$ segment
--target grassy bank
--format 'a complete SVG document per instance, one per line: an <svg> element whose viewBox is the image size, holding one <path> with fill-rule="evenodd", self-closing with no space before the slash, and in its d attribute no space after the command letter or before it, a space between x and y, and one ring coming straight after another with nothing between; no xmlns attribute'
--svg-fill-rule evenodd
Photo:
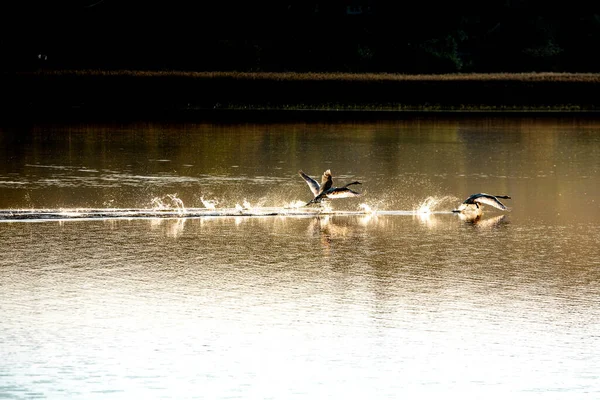
<svg viewBox="0 0 600 400"><path fill-rule="evenodd" d="M496 74L407 75L389 74L259 73L114 71L93 71L47 71L15 73L0 73L0 84L3 89L1 107L9 112L38 112L80 110L103 113L118 112L150 112L176 110L318 110L425 111L600 111L600 74L546 73Z"/></svg>

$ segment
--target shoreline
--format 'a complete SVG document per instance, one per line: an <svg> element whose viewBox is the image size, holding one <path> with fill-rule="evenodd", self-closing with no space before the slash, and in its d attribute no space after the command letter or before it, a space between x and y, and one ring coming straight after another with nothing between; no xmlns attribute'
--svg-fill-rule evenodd
<svg viewBox="0 0 600 400"><path fill-rule="evenodd" d="M191 122L234 123L306 122L359 121L371 122L381 120L413 120L417 119L454 120L509 118L520 119L580 119L596 120L600 119L600 111L473 111L376 111L354 110L175 110L146 112L148 111L125 110L113 111L108 113L104 110L48 110L44 111L22 111L0 118L0 126L4 125L28 123L106 123L163 122L183 123Z"/></svg>
<svg viewBox="0 0 600 400"><path fill-rule="evenodd" d="M0 72L0 80L3 90L0 106L5 111L0 119L95 118L209 118L276 115L280 118L333 115L328 117L400 117L424 115L575 115L597 115L600 111L600 99L596 96L600 88L600 74L580 73L466 74L431 75L304 73L181 72L173 71L74 71Z"/></svg>

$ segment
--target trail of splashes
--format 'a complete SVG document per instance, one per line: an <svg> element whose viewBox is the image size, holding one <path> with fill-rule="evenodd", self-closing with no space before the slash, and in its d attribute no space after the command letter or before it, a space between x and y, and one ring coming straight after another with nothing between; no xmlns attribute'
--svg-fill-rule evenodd
<svg viewBox="0 0 600 400"><path fill-rule="evenodd" d="M372 207L365 203L361 203L358 208L362 210L367 213L371 214L375 214L377 212Z"/></svg>
<svg viewBox="0 0 600 400"><path fill-rule="evenodd" d="M363 226L367 226L372 220L377 219L377 210L372 207L366 203L362 203L357 207L365 213L365 215L359 219L359 223Z"/></svg>
<svg viewBox="0 0 600 400"><path fill-rule="evenodd" d="M214 210L217 207L215 206L219 203L215 200L206 200L202 197L200 197L200 199L204 207L208 209Z"/></svg>
<svg viewBox="0 0 600 400"><path fill-rule="evenodd" d="M155 197L151 200L152 208L155 209L163 209L167 208L164 203L161 197Z"/></svg>
<svg viewBox="0 0 600 400"><path fill-rule="evenodd" d="M185 208L182 200L177 197L177 194L168 194L167 196L171 201L171 203L176 207L173 207L177 209L181 212L179 213L185 212Z"/></svg>
<svg viewBox="0 0 600 400"><path fill-rule="evenodd" d="M428 196L414 211L414 213L422 215L425 214L429 214L436 210L439 205L447 201L455 199L451 196L444 196L439 198L431 196Z"/></svg>
<svg viewBox="0 0 600 400"><path fill-rule="evenodd" d="M283 206L283 208L288 208L286 209L293 208L298 208L303 207L306 205L306 201L299 200L295 200L295 201L290 202Z"/></svg>
<svg viewBox="0 0 600 400"><path fill-rule="evenodd" d="M241 206L239 203L237 203L235 204L235 208L238 212L242 213L245 211L250 210L253 208L251 204L245 199L244 199Z"/></svg>
<svg viewBox="0 0 600 400"><path fill-rule="evenodd" d="M154 197L151 201L154 210L176 209L179 214L182 215L185 213L185 208L182 200L178 198L176 193L174 194L168 194L162 197Z"/></svg>

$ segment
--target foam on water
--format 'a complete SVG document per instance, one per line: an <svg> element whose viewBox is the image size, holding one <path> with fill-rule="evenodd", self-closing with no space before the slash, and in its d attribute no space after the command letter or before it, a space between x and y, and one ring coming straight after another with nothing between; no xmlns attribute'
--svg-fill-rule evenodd
<svg viewBox="0 0 600 400"><path fill-rule="evenodd" d="M241 203L235 203L230 206L216 207L220 202L214 199L207 200L200 196L203 207L198 208L185 206L182 200L175 193L152 198L150 202L151 208L76 208L13 210L0 210L0 221L29 220L109 219L126 218L190 218L235 216L250 217L278 216L282 217L299 216L325 216L329 215L344 216L354 215L367 216L371 219L379 215L411 215L426 219L432 214L447 213L452 211L438 211L440 204L454 198L450 196L438 197L429 196L413 210L389 210L381 206L382 202L369 203L362 203L354 210L334 209L334 205L343 205L343 202L327 201L307 206L305 201L297 200L287 203L281 202L279 206L264 207L260 198L257 205L252 205L245 197Z"/></svg>

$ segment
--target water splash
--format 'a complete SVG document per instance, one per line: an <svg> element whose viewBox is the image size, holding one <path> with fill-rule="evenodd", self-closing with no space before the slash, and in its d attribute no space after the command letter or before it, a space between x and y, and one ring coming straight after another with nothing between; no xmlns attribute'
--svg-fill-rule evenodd
<svg viewBox="0 0 600 400"><path fill-rule="evenodd" d="M303 207L306 205L306 201L299 200L295 200L283 206L285 207L282 208L291 209L289 208L293 209Z"/></svg>
<svg viewBox="0 0 600 400"><path fill-rule="evenodd" d="M171 201L172 205L181 212L185 212L185 208L182 200L177 197L177 194L168 194L167 196Z"/></svg>
<svg viewBox="0 0 600 400"><path fill-rule="evenodd" d="M426 214L430 214L435 207L438 203L436 199L434 197L430 196L431 197L428 197L420 204L416 210L414 210L415 214L419 214L421 215Z"/></svg>
<svg viewBox="0 0 600 400"><path fill-rule="evenodd" d="M200 199L204 207L208 209L212 210L216 209L216 205L219 203L215 200L206 200L202 197L200 197Z"/></svg>
<svg viewBox="0 0 600 400"><path fill-rule="evenodd" d="M178 198L176 193L174 194L168 194L162 197L154 197L151 201L154 210L167 210L176 209L179 214L183 215L186 211L182 200Z"/></svg>
<svg viewBox="0 0 600 400"><path fill-rule="evenodd" d="M376 209L375 211L372 207L365 203L363 203L358 206L358 207L361 211L362 210L367 213L372 214L376 213Z"/></svg>
<svg viewBox="0 0 600 400"><path fill-rule="evenodd" d="M245 208L240 205L236 203L235 208L238 212L243 213L244 209Z"/></svg>
<svg viewBox="0 0 600 400"><path fill-rule="evenodd" d="M451 196L446 196L440 197L428 196L414 211L415 214L424 215L430 214L435 211L442 203L455 199L455 198Z"/></svg>
<svg viewBox="0 0 600 400"><path fill-rule="evenodd" d="M151 200L152 208L155 209L165 209L166 207L160 197L155 197Z"/></svg>
<svg viewBox="0 0 600 400"><path fill-rule="evenodd" d="M244 200L242 204L243 208L247 210L249 210L253 208L249 202L245 199Z"/></svg>

